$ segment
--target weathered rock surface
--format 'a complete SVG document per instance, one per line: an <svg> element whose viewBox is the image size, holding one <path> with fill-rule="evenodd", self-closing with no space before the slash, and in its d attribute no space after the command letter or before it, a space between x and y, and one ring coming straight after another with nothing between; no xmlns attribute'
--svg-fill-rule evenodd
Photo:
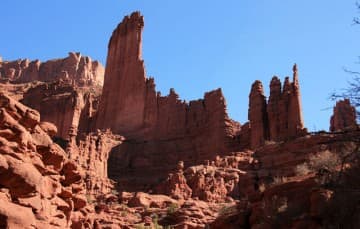
<svg viewBox="0 0 360 229"><path fill-rule="evenodd" d="M354 107L350 104L350 100L349 99L346 99L336 102L336 105L333 110L333 114L330 121L330 131L335 131L344 130L348 128L355 128L357 127L356 118L356 111Z"/></svg>
<svg viewBox="0 0 360 229"><path fill-rule="evenodd" d="M57 128L57 133L55 136L69 141L70 136L76 136L78 132L87 132L90 128L92 116L93 116L96 104L94 101L96 96L94 91L99 90L96 88L92 90L85 88L81 89L62 81L56 81L58 82L47 83L43 83L30 88L23 94L21 102L30 107L39 111L41 115L41 121L54 123Z"/></svg>
<svg viewBox="0 0 360 229"><path fill-rule="evenodd" d="M0 212L1 226L12 228L31 228L31 226L39 228L49 227L56 228L65 228L70 226L72 222L70 218L73 213L82 209L87 204L86 199L81 205L77 205L74 209L71 203L78 203L79 197L84 195L85 189L81 178L75 179L68 175L68 165L72 165L71 170L73 174L78 174L77 168L73 161L68 159L67 155L62 148L55 144L41 127L40 117L38 112L25 106L2 93L0 95L0 187L1 185L0 195L1 207ZM63 190L68 189L72 190L66 196L62 195ZM80 188L74 189L75 185Z"/></svg>
<svg viewBox="0 0 360 229"><path fill-rule="evenodd" d="M109 154L112 148L120 144L124 137L113 135L110 131L104 132L99 131L96 133L90 133L86 135L80 136L76 139L74 136L70 141L66 150L70 158L78 163L78 167L79 165L84 172L87 193L95 196L101 194L111 193L114 188L113 182L108 178L108 164Z"/></svg>
<svg viewBox="0 0 360 229"><path fill-rule="evenodd" d="M264 145L265 141L283 141L298 137L306 134L307 131L304 127L301 106L301 102L297 67L295 63L293 70L293 82L290 82L288 77L286 77L283 87L281 89L281 82L277 77L273 77L270 84L270 96L267 103L266 100L261 82L256 80L253 85L249 97L249 117L250 139L251 148L255 149L260 146Z"/></svg>
<svg viewBox="0 0 360 229"><path fill-rule="evenodd" d="M128 139L111 153L109 167L111 171L110 177L122 183L127 179L129 185L139 188L145 184L154 185L159 178L164 177L174 168L180 159L187 164L191 164L215 157L215 152L228 152L234 136L238 128L237 124L229 118L226 112L226 105L225 100L220 89L206 93L204 99L187 103L181 100L172 88L168 96L162 96L155 91L154 79L146 77L144 65L141 55L141 47L142 31L144 24L143 17L136 11L130 16L125 17L112 34L109 45L103 92L100 102L96 123L96 128L103 129L110 128L114 133L123 135Z"/></svg>
<svg viewBox="0 0 360 229"><path fill-rule="evenodd" d="M175 228L273 228L320 228L325 225L324 215L336 196L350 196L359 199L359 194L340 195L316 182L320 177L314 170L300 176L294 168L309 162L311 156L323 151L339 152L342 156L359 141L359 131L356 127L355 111L347 100L338 102L331 122L333 133L320 133L306 134L302 119L297 66L293 67L293 83L286 77L283 86L278 78L274 77L270 84L270 96L267 102L260 80L254 83L249 96L249 122L242 126L227 116L225 100L220 89L206 93L203 99L187 102L181 101L173 88L167 96L161 96L155 89L154 79L146 77L144 65L141 55L141 34L144 23L142 16L137 12L123 19L110 39L103 94L99 100L101 65L76 53L70 53L68 58L45 62L22 60L10 62L0 61L0 78L8 83L0 85L0 89L15 98L0 93L0 228L133 228L145 226L156 228L158 224ZM346 170L343 175L351 188L358 187L357 179L351 179ZM344 167L357 173L355 165L359 161L356 157ZM25 84L15 84L34 80L45 81ZM356 211L352 219L359 218ZM54 143L52 139L56 139L61 146ZM344 146L351 139L357 140ZM16 101L20 100L31 108ZM359 225L353 220L352 225ZM335 132L344 129L348 131Z"/></svg>
<svg viewBox="0 0 360 229"><path fill-rule="evenodd" d="M235 199L239 199L245 197L255 191L254 188L253 175L244 171L245 170L250 170L254 167L256 162L253 159L251 150L247 152L241 152L233 153L229 156L221 157L217 156L214 161L209 161L204 165L189 166L184 172L181 168L169 174L168 178L161 184L157 186L155 190L156 192L168 195L176 199L188 199L190 198L197 199L208 202L213 202L218 203L231 202Z"/></svg>
<svg viewBox="0 0 360 229"><path fill-rule="evenodd" d="M250 140L251 148L256 148L264 144L266 139L269 139L268 127L269 123L266 109L266 98L264 94L262 83L259 81L255 81L252 86L251 91L249 97L249 108L248 117L250 125L250 130L251 135Z"/></svg>
<svg viewBox="0 0 360 229"><path fill-rule="evenodd" d="M38 60L31 61L27 59L11 61L0 61L0 79L3 81L8 81L18 83L25 83L35 81L51 82L59 80L64 80L78 86L101 85L103 84L104 67L97 61L92 61L90 57L83 56L79 53L70 52L67 58L50 60L42 63Z"/></svg>

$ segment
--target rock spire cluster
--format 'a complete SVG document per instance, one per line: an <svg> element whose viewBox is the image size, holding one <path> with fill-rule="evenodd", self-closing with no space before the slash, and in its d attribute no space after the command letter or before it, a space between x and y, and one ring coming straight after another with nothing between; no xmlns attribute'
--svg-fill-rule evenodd
<svg viewBox="0 0 360 229"><path fill-rule="evenodd" d="M281 82L279 78L275 76L272 79L270 85L270 95L267 102L264 93L261 81L255 81L252 87L249 97L249 111L250 133L250 142L251 148L255 148L261 146L267 141L282 141L296 137L306 133L306 129L304 127L302 113L297 64L295 64L293 68L293 82L290 82L289 77L286 77L283 86L281 86Z"/></svg>

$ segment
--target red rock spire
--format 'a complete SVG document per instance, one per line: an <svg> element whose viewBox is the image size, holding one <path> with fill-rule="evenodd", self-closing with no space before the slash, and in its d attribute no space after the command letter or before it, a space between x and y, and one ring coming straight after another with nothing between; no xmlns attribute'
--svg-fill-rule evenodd
<svg viewBox="0 0 360 229"><path fill-rule="evenodd" d="M275 75L272 79L270 85L270 95L267 105L262 86L261 81L255 81L252 87L250 95L249 117L250 125L250 144L252 149L262 145L266 140L279 141L290 139L301 135L307 130L304 129L301 106L300 92L297 67L296 63L293 67L293 82L290 82L289 77L286 77L282 89L280 80Z"/></svg>
<svg viewBox="0 0 360 229"><path fill-rule="evenodd" d="M263 145L265 141L268 137L268 125L266 107L266 98L264 95L263 86L261 82L257 80L253 83L249 97L249 111L248 116L250 123L251 133L250 138L250 142L251 148L255 148Z"/></svg>
<svg viewBox="0 0 360 229"><path fill-rule="evenodd" d="M123 21L116 28L113 33L109 43L107 61L106 65L103 92L99 109L99 116L97 120L96 127L102 129L111 128L115 133L124 132L141 128L143 122L145 101L146 89L146 83L145 70L141 54L142 31L144 24L143 16L138 12L134 12L129 16L124 17Z"/></svg>

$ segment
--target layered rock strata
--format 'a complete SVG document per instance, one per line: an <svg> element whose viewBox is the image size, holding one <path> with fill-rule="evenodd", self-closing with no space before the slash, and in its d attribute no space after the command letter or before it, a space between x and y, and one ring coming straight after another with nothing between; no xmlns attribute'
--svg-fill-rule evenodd
<svg viewBox="0 0 360 229"><path fill-rule="evenodd" d="M42 83L27 90L23 95L21 102L30 107L39 111L41 115L41 121L51 122L55 124L58 130L56 136L65 140L69 140L71 136L75 136L79 133L88 132L90 128L91 122L97 107L96 94L93 93L94 89L81 89L62 81L47 83Z"/></svg>
<svg viewBox="0 0 360 229"><path fill-rule="evenodd" d="M79 53L70 52L67 58L50 60L42 63L38 60L31 61L28 59L21 59L13 61L0 61L0 79L3 81L8 81L16 83L23 83L35 81L50 82L58 80L66 80L77 86L102 85L103 83L104 67L97 61L92 61L90 57L83 56Z"/></svg>

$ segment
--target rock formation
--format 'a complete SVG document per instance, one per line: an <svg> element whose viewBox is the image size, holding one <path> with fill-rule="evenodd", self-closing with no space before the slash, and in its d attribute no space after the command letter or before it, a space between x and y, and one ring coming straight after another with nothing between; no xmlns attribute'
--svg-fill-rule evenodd
<svg viewBox="0 0 360 229"><path fill-rule="evenodd" d="M250 142L251 148L256 148L264 144L265 140L268 139L268 119L266 109L266 98L264 94L262 83L259 81L255 81L252 86L251 91L249 97L249 109L248 116L250 124L251 133Z"/></svg>
<svg viewBox="0 0 360 229"><path fill-rule="evenodd" d="M70 52L67 58L50 60L42 63L38 60L31 61L27 59L11 61L0 61L0 80L4 81L8 81L16 83L23 83L35 81L51 82L58 80L63 80L68 81L78 86L101 85L103 84L104 67L97 61L92 61L90 57L83 56L79 53Z"/></svg>
<svg viewBox="0 0 360 229"><path fill-rule="evenodd" d="M1 93L0 98L0 198L1 205L0 210L0 226L6 228L46 228L50 226L53 228L65 228L70 226L73 221L73 216L85 207L87 203L85 196L85 190L80 173L75 162L68 159L66 153L61 147L54 143L46 132L52 133L55 129L45 123L40 123L40 118L38 112L29 108Z"/></svg>
<svg viewBox="0 0 360 229"><path fill-rule="evenodd" d="M71 135L76 136L78 132L80 133L89 132L90 127L95 111L97 108L97 95L96 88L92 89L72 87L74 86L65 82L57 81L58 82L45 83L41 83L30 88L23 93L21 102L30 107L39 111L40 112L42 121L50 122L55 124L58 130L56 136L65 140L69 140Z"/></svg>
<svg viewBox="0 0 360 229"><path fill-rule="evenodd" d="M122 21L114 31L110 40L105 75L105 80L96 121L96 128L101 129L109 128L115 133L125 136L127 140L112 153L109 168L112 172L108 174L114 179L134 176L135 181L138 177L154 179L154 173L165 178L167 173L173 169L179 160L183 160L187 164L193 164L197 161L208 159L215 156L215 152L229 152L228 146L236 132L238 125L227 116L225 100L220 89L206 93L204 99L187 103L180 100L174 89L170 89L169 96L162 96L155 91L155 86L153 78L146 78L144 64L141 58L141 35L144 24L143 18L137 11ZM148 184L156 182L149 180ZM131 183L136 184L133 180Z"/></svg>
<svg viewBox="0 0 360 229"><path fill-rule="evenodd" d="M121 136L117 136L113 135L110 131L104 132L99 131L96 133L90 133L86 135L76 137L75 135L70 141L66 150L69 156L69 158L77 162L78 166L79 166L85 171L84 180L85 180L87 193L95 196L100 194L109 193L114 189L113 183L108 177L108 162L109 154L112 148L120 144L123 139Z"/></svg>
<svg viewBox="0 0 360 229"><path fill-rule="evenodd" d="M330 131L335 131L344 130L344 129L357 127L356 118L356 109L350 104L350 100L349 99L346 99L336 102L336 105L333 110L333 114L330 121Z"/></svg>
<svg viewBox="0 0 360 229"><path fill-rule="evenodd" d="M260 81L255 81L252 87L249 97L249 112L250 134L250 140L251 148L254 149L264 144L266 140L271 141L282 141L297 137L305 134L306 130L303 123L300 94L298 78L298 72L296 63L293 68L293 82L290 82L288 77L286 77L283 87L281 89L281 82L277 77L273 77L270 84L270 96L267 103L263 92L263 88Z"/></svg>
<svg viewBox="0 0 360 229"><path fill-rule="evenodd" d="M286 77L283 86L278 78L274 77L270 84L270 95L267 102L261 81L254 81L249 97L249 121L242 126L228 117L225 100L220 89L205 93L204 99L187 102L180 100L174 89L170 89L169 95L163 96L156 92L154 78L147 78L141 54L141 33L145 22L139 12L135 12L120 23L113 33L109 47L103 92L100 98L100 65L76 53L70 53L68 58L44 62L23 60L8 62L0 61L0 77L7 84L0 84L0 188L0 228L128 228L147 227L206 228L323 228L327 225L334 226L333 220L340 218L353 228L359 228L358 193L346 190L359 190L358 173L359 168L358 155L359 130L356 126L355 110L348 100L337 102L331 122L331 131L347 129L343 132L306 134L302 119L297 65L293 69L293 83ZM330 152L332 156L344 156L344 148L347 152L342 165L334 165L334 157L319 158L322 152ZM334 184L324 185L324 177L341 179L339 188L331 189ZM313 165L331 164L331 168L314 169ZM341 169L341 176L334 176L330 173ZM347 211L352 212L345 217L334 217ZM29 82L34 80L46 82Z"/></svg>

